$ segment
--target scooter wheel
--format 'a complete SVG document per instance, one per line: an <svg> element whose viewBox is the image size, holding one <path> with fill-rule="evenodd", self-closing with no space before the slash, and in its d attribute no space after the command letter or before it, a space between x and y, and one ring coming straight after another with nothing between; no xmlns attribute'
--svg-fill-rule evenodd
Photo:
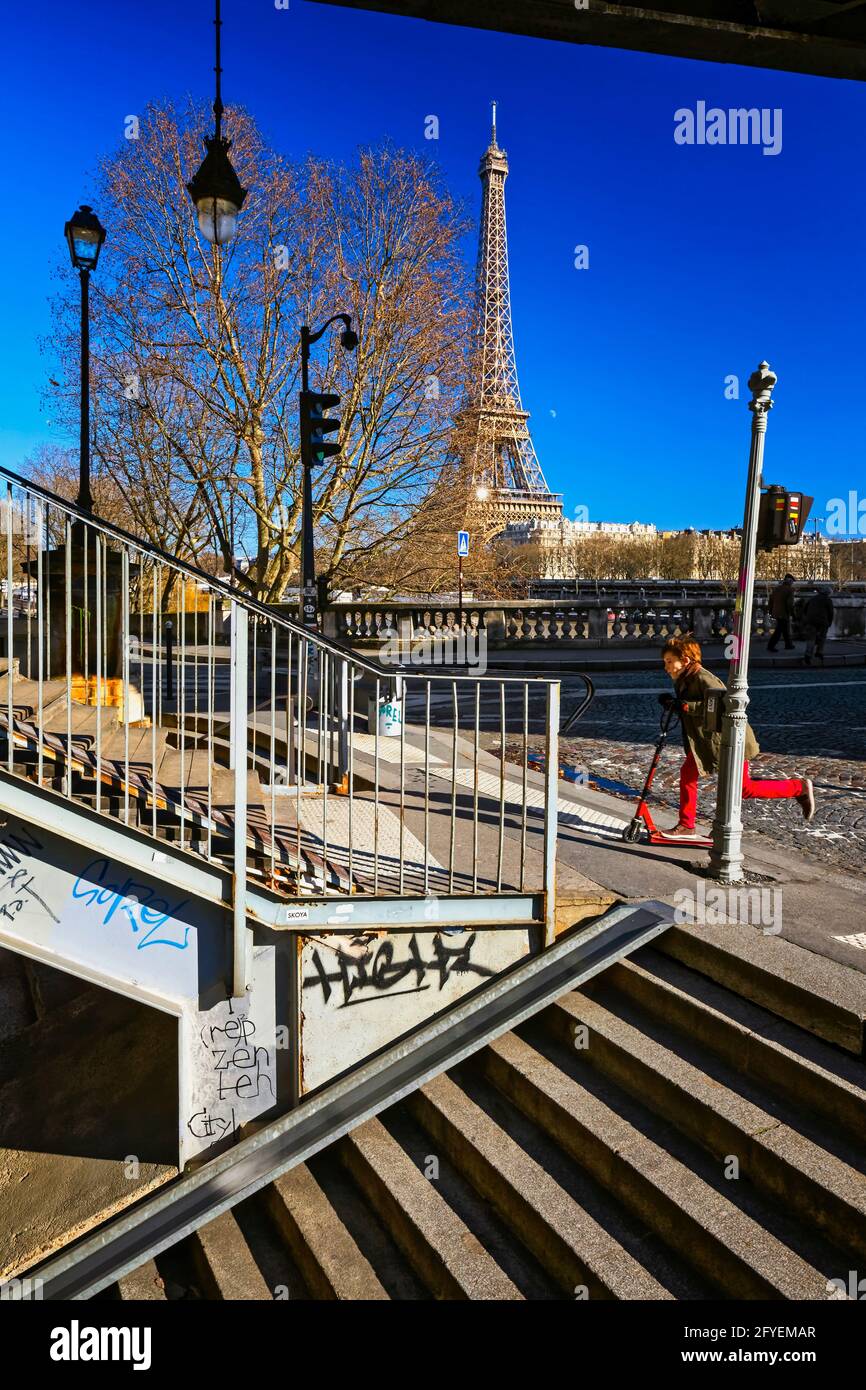
<svg viewBox="0 0 866 1390"><path fill-rule="evenodd" d="M622 831L622 836L623 840L629 843L637 843L641 837L643 830L643 822L633 821Z"/></svg>

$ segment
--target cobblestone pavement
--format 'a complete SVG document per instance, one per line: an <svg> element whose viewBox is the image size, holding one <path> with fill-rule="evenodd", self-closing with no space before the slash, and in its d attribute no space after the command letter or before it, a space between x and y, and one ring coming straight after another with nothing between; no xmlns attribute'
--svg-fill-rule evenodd
<svg viewBox="0 0 866 1390"><path fill-rule="evenodd" d="M825 672L759 672L752 687L749 714L763 753L751 766L754 778L811 777L815 786L816 814L808 826L794 801L744 801L742 810L745 830L765 836L775 846L796 850L826 864L863 873L866 866L866 677L861 673L829 669ZM594 775L604 791L619 794L607 781L625 784L632 792L622 795L623 805L633 804L643 783L659 728L655 693L671 688L663 675L657 680L649 673L606 674L598 679L596 699L577 736L561 739L561 761L586 769L591 783ZM678 776L684 754L678 726L665 750L651 793L651 805L661 808L660 823L665 826L675 823L678 813ZM716 778L700 780L699 824L711 822L715 803ZM519 762L522 748L516 741L507 740L508 758ZM577 698L577 686L571 693L563 682L563 710ZM530 738L534 750L543 751L543 739Z"/></svg>

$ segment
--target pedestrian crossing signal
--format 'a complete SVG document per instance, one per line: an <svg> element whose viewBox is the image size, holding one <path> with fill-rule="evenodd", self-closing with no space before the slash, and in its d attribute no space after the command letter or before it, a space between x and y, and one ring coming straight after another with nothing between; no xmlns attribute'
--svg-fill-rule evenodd
<svg viewBox="0 0 866 1390"><path fill-rule="evenodd" d="M469 532L462 530L457 532L457 551L458 557L464 558L469 556Z"/></svg>
<svg viewBox="0 0 866 1390"><path fill-rule="evenodd" d="M759 549L769 551L781 545L796 545L800 541L814 498L800 492L790 492L777 485L772 485L761 496L759 510L757 544Z"/></svg>

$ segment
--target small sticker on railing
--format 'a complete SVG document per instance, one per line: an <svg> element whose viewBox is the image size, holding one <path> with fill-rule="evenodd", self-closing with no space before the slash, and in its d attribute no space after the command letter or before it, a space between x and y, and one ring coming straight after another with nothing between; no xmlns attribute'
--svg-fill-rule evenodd
<svg viewBox="0 0 866 1390"><path fill-rule="evenodd" d="M304 907L292 908L284 908L284 919L286 922L295 921L305 921L309 920L309 908Z"/></svg>

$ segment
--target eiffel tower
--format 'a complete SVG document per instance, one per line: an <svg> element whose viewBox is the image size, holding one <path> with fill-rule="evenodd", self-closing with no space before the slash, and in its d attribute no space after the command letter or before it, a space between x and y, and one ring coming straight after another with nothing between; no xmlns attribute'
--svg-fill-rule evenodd
<svg viewBox="0 0 866 1390"><path fill-rule="evenodd" d="M480 162L479 171L483 190L476 278L475 379L465 416L470 430L467 456L476 496L484 498L483 508L490 526L502 530L509 522L534 518L562 523L562 495L549 492L528 428L529 414L522 407L517 377L511 315L504 190L508 168L507 153L498 146L496 132L496 102L492 103L492 139Z"/></svg>

